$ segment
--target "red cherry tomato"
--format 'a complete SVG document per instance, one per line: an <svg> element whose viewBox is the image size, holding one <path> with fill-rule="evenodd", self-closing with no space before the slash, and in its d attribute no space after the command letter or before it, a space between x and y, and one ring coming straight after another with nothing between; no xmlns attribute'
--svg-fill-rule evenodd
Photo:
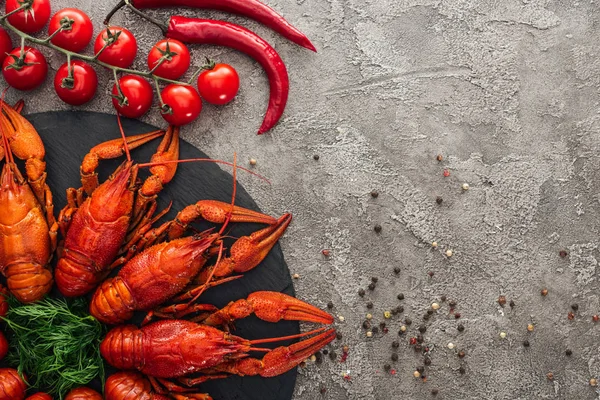
<svg viewBox="0 0 600 400"><path fill-rule="evenodd" d="M1 28L0 29L0 64L2 63L7 56L7 52L8 54L13 48L12 41L5 29Z"/></svg>
<svg viewBox="0 0 600 400"><path fill-rule="evenodd" d="M4 359L4 358L7 354L9 349L9 345L7 340L3 332L1 330L0 332L0 360Z"/></svg>
<svg viewBox="0 0 600 400"><path fill-rule="evenodd" d="M120 27L109 27L101 32L96 38L94 46L94 53L98 54L105 44L109 44L98 57L99 60L108 64L124 68L131 66L136 56L137 50L137 42L133 34L127 29Z"/></svg>
<svg viewBox="0 0 600 400"><path fill-rule="evenodd" d="M33 33L42 29L49 20L51 12L50 1L48 0L33 0L33 3L28 7L8 17L8 22L16 28L27 33ZM5 13L7 14L21 7L23 0L7 0L5 6Z"/></svg>
<svg viewBox="0 0 600 400"><path fill-rule="evenodd" d="M32 395L26 398L25 400L53 400L52 396L48 395L50 394L44 393L39 392L37 393Z"/></svg>
<svg viewBox="0 0 600 400"><path fill-rule="evenodd" d="M39 86L45 79L47 75L48 67L45 57L36 49L26 46L24 49L24 59L20 60L21 52L21 48L16 48L11 51L4 61L2 71L4 78L10 86L23 91L31 90Z"/></svg>
<svg viewBox="0 0 600 400"><path fill-rule="evenodd" d="M162 100L165 105L161 110L161 114L166 121L172 125L179 126L188 124L196 119L200 114L202 107L201 99L196 90L191 86L178 85L174 84L170 84L163 89L161 93Z"/></svg>
<svg viewBox="0 0 600 400"><path fill-rule="evenodd" d="M225 64L217 64L211 69L205 70L199 75L197 83L200 94L208 103L219 105L223 105L231 101L236 95L239 89L239 77L235 69L229 65Z"/></svg>
<svg viewBox="0 0 600 400"><path fill-rule="evenodd" d="M189 50L186 45L179 41L174 39L164 39L155 44L148 56L148 67L156 76L174 80L180 78L188 69L191 63ZM164 62L160 63L163 58Z"/></svg>
<svg viewBox="0 0 600 400"><path fill-rule="evenodd" d="M86 103L92 99L95 95L98 83L97 75L94 69L88 64L80 60L76 60L71 62L72 77L69 77L69 68L68 63L63 64L57 71L54 80L54 87L57 94L61 100L70 105L78 106Z"/></svg>
<svg viewBox="0 0 600 400"><path fill-rule="evenodd" d="M51 38L51 42L61 48L75 52L79 52L85 48L90 42L93 34L93 25L88 15L79 9L73 8L66 8L57 12L50 21L48 32L49 36L53 34L64 24L69 27L64 29Z"/></svg>
<svg viewBox="0 0 600 400"><path fill-rule="evenodd" d="M149 82L140 76L132 75L124 75L119 79L119 83L123 97L120 98L116 84L113 87L112 93L113 97L113 104L116 110L122 115L129 118L138 118L146 114L152 105L153 97L153 89Z"/></svg>

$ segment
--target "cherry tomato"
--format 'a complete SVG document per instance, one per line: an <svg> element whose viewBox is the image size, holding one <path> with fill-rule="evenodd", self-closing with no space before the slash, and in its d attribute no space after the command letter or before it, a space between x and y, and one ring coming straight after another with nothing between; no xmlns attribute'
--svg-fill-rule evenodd
<svg viewBox="0 0 600 400"><path fill-rule="evenodd" d="M25 400L53 400L52 396L48 395L50 394L38 392L26 398Z"/></svg>
<svg viewBox="0 0 600 400"><path fill-rule="evenodd" d="M225 64L216 64L210 69L205 70L199 75L197 83L200 94L208 103L219 105L223 105L230 102L236 95L239 89L239 77L235 69L229 65Z"/></svg>
<svg viewBox="0 0 600 400"><path fill-rule="evenodd" d="M46 79L48 68L46 60L42 53L36 49L26 46L24 49L25 56L23 60L20 59L21 53L21 48L16 48L11 51L3 62L2 72L5 79L10 86L23 91L31 90L39 86Z"/></svg>
<svg viewBox="0 0 600 400"><path fill-rule="evenodd" d="M86 103L92 99L96 92L98 82L97 75L94 69L87 63L79 60L71 61L71 66L72 76L69 78L69 67L68 63L63 64L57 71L54 80L54 87L57 94L61 100L70 105L78 106Z"/></svg>
<svg viewBox="0 0 600 400"><path fill-rule="evenodd" d="M136 75L124 75L119 79L119 83L123 97L124 98L120 98L116 84L113 87L112 93L113 97L113 104L116 110L122 115L129 118L138 118L146 114L152 105L153 97L153 91L152 87L148 81L141 77Z"/></svg>
<svg viewBox="0 0 600 400"><path fill-rule="evenodd" d="M170 84L162 90L161 95L163 101L165 105L161 110L161 114L166 121L172 125L179 126L188 124L196 119L200 114L202 107L201 99L196 90L191 86L178 85L174 84Z"/></svg>
<svg viewBox="0 0 600 400"><path fill-rule="evenodd" d="M7 56L7 52L8 54L13 48L12 41L6 30L0 27L0 64L2 63Z"/></svg>
<svg viewBox="0 0 600 400"><path fill-rule="evenodd" d="M33 0L32 4L26 8L8 17L8 22L16 28L27 33L33 33L42 29L49 20L51 12L50 1L48 0ZM7 14L21 7L23 0L7 0L5 6L5 13Z"/></svg>
<svg viewBox="0 0 600 400"><path fill-rule="evenodd" d="M8 342L3 332L1 330L0 332L0 360L4 359L8 352L9 346Z"/></svg>
<svg viewBox="0 0 600 400"><path fill-rule="evenodd" d="M186 45L179 41L174 39L164 39L155 44L148 56L148 68L156 75L165 78L174 80L180 78L188 69L190 65L190 52ZM163 58L164 62L160 63Z"/></svg>
<svg viewBox="0 0 600 400"><path fill-rule="evenodd" d="M99 60L108 64L124 68L131 66L136 56L137 50L137 42L133 34L127 29L120 27L109 27L101 32L96 38L94 46L94 53L98 54L105 44L110 43L98 57Z"/></svg>
<svg viewBox="0 0 600 400"><path fill-rule="evenodd" d="M68 27L56 34L51 40L52 43L64 49L75 52L79 52L85 48L90 42L93 34L93 25L88 15L79 9L73 8L66 8L57 12L50 21L48 30L48 34L52 35L64 25Z"/></svg>

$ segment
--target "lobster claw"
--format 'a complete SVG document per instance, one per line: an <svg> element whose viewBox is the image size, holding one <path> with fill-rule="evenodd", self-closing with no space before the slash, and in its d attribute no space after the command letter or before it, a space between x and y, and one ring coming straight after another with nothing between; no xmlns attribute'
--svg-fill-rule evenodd
<svg viewBox="0 0 600 400"><path fill-rule="evenodd" d="M284 320L290 320L329 324L333 323L334 319L330 314L312 305L285 294L277 292L263 291L251 293L247 299L241 299L230 303L225 307L209 316L203 323L207 325L217 326L228 325L235 320L247 317L253 313L262 320L275 323Z"/></svg>
<svg viewBox="0 0 600 400"><path fill-rule="evenodd" d="M279 347L271 351L264 356L262 360L262 368L259 374L263 377L273 377L285 373L298 365L332 341L336 336L336 332L333 328L318 335L308 339L303 340L290 346Z"/></svg>
<svg viewBox="0 0 600 400"><path fill-rule="evenodd" d="M255 232L250 235L239 238L232 246L230 250L230 257L224 258L215 266L203 270L198 279L202 283L206 282L215 268L214 275L215 278L221 278L229 276L235 272L240 274L251 270L260 264L283 234L291 222L292 218L292 214L285 214L275 222L275 224Z"/></svg>
<svg viewBox="0 0 600 400"><path fill-rule="evenodd" d="M190 223L197 219L201 218L209 222L217 224L222 224L226 222L229 215L229 221L235 223L247 223L274 224L278 222L275 218L252 210L237 206L233 206L233 211L230 203L213 200L201 200L196 203L186 207L176 216L175 223L169 228L169 239L173 239L182 236Z"/></svg>

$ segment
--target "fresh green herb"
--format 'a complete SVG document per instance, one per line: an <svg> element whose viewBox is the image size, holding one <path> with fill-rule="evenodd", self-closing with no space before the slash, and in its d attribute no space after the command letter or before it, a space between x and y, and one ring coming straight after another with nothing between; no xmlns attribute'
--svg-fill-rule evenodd
<svg viewBox="0 0 600 400"><path fill-rule="evenodd" d="M33 304L22 305L12 296L9 300L9 313L5 319L10 331L10 350L7 360L11 365L18 365L18 373L25 373L29 380L29 384L38 389L43 389L62 398L73 387L85 385L99 376L104 385L104 365L99 350L99 345L104 333L103 326L93 317L88 314L88 303L83 299L67 300L49 298Z"/></svg>

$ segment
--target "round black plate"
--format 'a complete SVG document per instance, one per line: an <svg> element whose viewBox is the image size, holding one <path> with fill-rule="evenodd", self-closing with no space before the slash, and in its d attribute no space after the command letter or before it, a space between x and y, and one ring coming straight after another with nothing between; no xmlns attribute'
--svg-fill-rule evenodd
<svg viewBox="0 0 600 400"><path fill-rule="evenodd" d="M49 112L26 116L36 128L45 144L48 176L48 183L54 195L56 214L66 204L65 191L68 187L80 187L79 166L85 154L94 146L104 141L120 137L116 116L89 112ZM201 199L213 199L231 202L233 177L214 163L197 163L181 164L173 181L169 183L159 197L159 209L163 209L173 200L172 209L165 218L171 219L184 207ZM209 290L199 301L221 307L233 300L243 298L256 291L265 290L276 291L294 295L292 281L280 247L276 245L265 260L256 268L240 279ZM288 400L292 398L296 377L296 369L278 377L272 378L250 377L232 377L203 384L198 391L208 393L216 400ZM299 323L284 321L273 325L251 316L236 323L236 335L249 339L285 336L299 333ZM127 135L142 133L158 129L139 121L123 119L124 130ZM160 141L159 139L131 152L132 157L139 162L148 162ZM244 189L238 184L237 188L236 205L255 210L260 209ZM228 235L236 237L247 235L264 226L247 224L232 224ZM181 141L180 158L207 158L209 157L187 142ZM102 182L124 159L103 162L99 171ZM198 229L205 229L210 225L198 224Z"/></svg>

